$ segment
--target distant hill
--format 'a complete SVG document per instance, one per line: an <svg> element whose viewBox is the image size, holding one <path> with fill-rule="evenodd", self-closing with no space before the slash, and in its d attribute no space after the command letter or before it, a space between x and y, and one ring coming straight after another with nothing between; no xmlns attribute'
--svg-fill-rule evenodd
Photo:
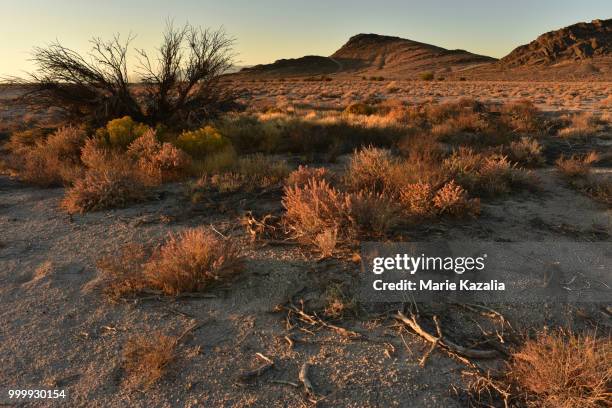
<svg viewBox="0 0 612 408"><path fill-rule="evenodd" d="M242 69L240 72L250 74L260 74L286 76L297 75L312 75L333 73L339 70L338 64L328 57L316 56L304 56L304 57L292 59L280 59L271 64L262 64Z"/></svg>
<svg viewBox="0 0 612 408"><path fill-rule="evenodd" d="M612 56L612 19L606 20L594 20L590 23L581 22L558 30L547 32L528 44L517 47L509 54L500 60L500 64L506 68L512 68L524 66L549 65L567 62L587 61L592 59L603 58Z"/></svg>
<svg viewBox="0 0 612 408"><path fill-rule="evenodd" d="M456 79L511 80L581 80L589 78L612 81L612 19L593 21L589 23L582 22L543 34L528 44L519 46L501 60L460 50L450 50L433 45L396 37L373 34L359 34L352 37L339 49L330 56L309 56L293 59L282 59L270 64L264 64L242 69L238 75L284 76L345 75L382 76L390 78L417 78L420 73L431 71L438 78Z"/></svg>
<svg viewBox="0 0 612 408"><path fill-rule="evenodd" d="M276 76L289 75L320 75L336 73L357 72L361 74L381 75L392 74L402 75L407 74L412 75L427 71L449 71L455 68L462 68L472 65L492 62L497 60L490 57L475 54L462 50L449 50L432 45L395 37L372 34L359 34L352 37L342 47L329 57L319 56L309 56L293 59L282 59L270 64L263 64L241 70L243 74L256 74Z"/></svg>
<svg viewBox="0 0 612 408"><path fill-rule="evenodd" d="M441 47L397 37L379 35L375 34L359 34L350 38L348 42L331 56L343 66L344 70L381 71L397 74L410 74L428 71L449 71L453 69L478 64L493 62L494 58L475 54L462 50L449 50Z"/></svg>

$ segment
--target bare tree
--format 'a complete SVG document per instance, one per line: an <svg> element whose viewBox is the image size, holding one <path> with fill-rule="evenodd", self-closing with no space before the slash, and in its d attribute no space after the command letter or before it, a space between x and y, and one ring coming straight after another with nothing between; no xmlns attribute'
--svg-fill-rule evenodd
<svg viewBox="0 0 612 408"><path fill-rule="evenodd" d="M46 48L34 48L33 59L38 69L27 79L13 80L29 87L22 100L29 104L44 108L57 107L64 109L70 115L80 118L87 117L98 124L118 116L129 115L137 120L152 123L183 124L189 126L198 124L222 110L232 107L234 96L220 86L219 77L231 67L234 55L232 49L234 40L226 35L222 29L210 30L186 25L178 29L169 24L153 62L145 50L136 50L139 56L137 68L142 85L129 82L127 55L132 36L122 42L118 35L108 42L95 37L91 42L92 48L87 58L57 42L53 43Z"/></svg>
<svg viewBox="0 0 612 408"><path fill-rule="evenodd" d="M192 122L198 122L229 106L234 101L235 96L220 87L219 77L232 66L233 57L232 48L234 41L222 29L216 30L204 29L187 25L178 30L169 24L158 52L157 64L152 64L147 52L139 49L140 61L139 68L143 83L147 86L146 113L154 120L163 122L177 120Z"/></svg>

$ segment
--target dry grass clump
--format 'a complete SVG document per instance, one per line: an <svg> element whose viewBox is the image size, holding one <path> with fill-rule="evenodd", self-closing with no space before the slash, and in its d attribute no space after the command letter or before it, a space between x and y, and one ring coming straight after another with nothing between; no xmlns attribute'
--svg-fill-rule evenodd
<svg viewBox="0 0 612 408"><path fill-rule="evenodd" d="M611 388L612 384L612 343L609 338L597 338L591 334L577 335L570 333L560 332L556 333L541 333L536 339L530 340L519 350L513 354L509 367L509 377L525 392L528 405L535 407L565 408L584 407L584 408L609 406L612 400Z"/></svg>
<svg viewBox="0 0 612 408"><path fill-rule="evenodd" d="M166 295L175 296L185 293L204 291L217 282L227 280L243 269L238 249L232 241L221 238L202 228L192 228L177 234L170 233L166 241L152 253L141 245L133 244L124 247L118 255L106 256L98 261L97 266L102 271L105 284L103 292L113 300L136 295L145 291L158 291Z"/></svg>
<svg viewBox="0 0 612 408"><path fill-rule="evenodd" d="M142 201L147 198L147 189L145 181L134 164L121 153L100 147L95 139L89 139L82 150L81 159L86 167L84 176L76 180L71 188L67 190L65 197L61 204L64 209L71 213L80 213L115 208L121 208L135 202Z"/></svg>
<svg viewBox="0 0 612 408"><path fill-rule="evenodd" d="M176 358L176 347L179 340L175 337L167 336L160 333L155 333L151 335L137 335L129 338L123 348L123 366L126 376L126 386L137 388L148 388L157 382L165 373L169 364Z"/></svg>
<svg viewBox="0 0 612 408"><path fill-rule="evenodd" d="M595 152L591 152L583 156L575 155L568 158L561 156L555 163L558 169L565 178L585 177L589 175L591 170L591 165L599 160L599 155Z"/></svg>
<svg viewBox="0 0 612 408"><path fill-rule="evenodd" d="M591 112L582 112L573 115L568 118L567 117L568 125L558 131L558 136L565 138L572 138L587 137L595 135L602 131L604 128L600 122L600 118Z"/></svg>
<svg viewBox="0 0 612 408"><path fill-rule="evenodd" d="M312 167L299 165L298 169L297 169L290 173L286 180L286 184L290 186L305 186L312 177L318 180L324 180L331 184L333 184L335 177L327 168L323 167Z"/></svg>
<svg viewBox="0 0 612 408"><path fill-rule="evenodd" d="M14 162L19 178L26 182L45 187L58 186L65 184L69 184L79 177L81 172L80 151L87 137L86 133L83 128L65 127L59 129L45 138L34 132L20 132L12 136L9 142L9 149L15 158Z"/></svg>
<svg viewBox="0 0 612 408"><path fill-rule="evenodd" d="M241 270L241 260L239 256L237 247L229 240L222 240L211 232L200 228L195 228L184 231L178 235L170 234L167 240L153 255L145 264L143 270L143 277L149 286L159 290L168 295L176 295L188 292L199 292L208 288L212 283L227 279Z"/></svg>
<svg viewBox="0 0 612 408"><path fill-rule="evenodd" d="M508 156L511 161L527 166L531 166L533 167L543 165L545 161L542 155L542 147L538 140L527 136L523 136L517 141L512 141L507 150Z"/></svg>

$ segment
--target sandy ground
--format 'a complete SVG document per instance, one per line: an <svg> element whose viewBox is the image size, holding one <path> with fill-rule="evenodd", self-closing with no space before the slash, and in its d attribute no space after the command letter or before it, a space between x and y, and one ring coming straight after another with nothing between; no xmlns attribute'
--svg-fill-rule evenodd
<svg viewBox="0 0 612 408"><path fill-rule="evenodd" d="M369 341L351 340L325 329L310 333L298 332L303 340L290 349L283 336L296 332L286 326L286 313L272 313L275 305L300 298L316 308L327 285L335 281L350 280L358 268L353 264L337 261L319 262L296 247L253 247L237 224L236 213L250 205L244 201L235 212L222 213L212 208L195 208L186 201L183 184L165 185L158 200L130 208L70 217L57 208L64 190L31 188L2 176L0 188L0 388L54 388L68 391L64 406L221 407L294 407L311 405L295 387L273 382L279 380L296 382L300 366L305 362L312 364L311 379L322 399L317 406L328 407L464 407L462 399L451 392L451 385L461 386L462 365L436 350L423 369L417 363L429 346L415 335L399 330L390 319L350 319L339 323L344 327L367 333ZM95 263L104 253L113 253L130 241L157 243L168 232L192 226L211 226L242 241L247 268L237 281L213 291L215 298L111 303L100 294ZM482 216L476 222L435 224L414 233L414 239L473 239L505 241L611 241L610 210L565 187L550 168L538 171L543 183L543 192L522 194L484 204ZM178 357L163 380L147 391L125 388L121 356L122 345L131 334L161 332L177 335L195 322L202 324L180 345ZM571 309L562 316L555 310L511 307L504 311L522 328L539 327L570 318L569 325L578 324ZM258 366L257 351L275 360L276 366L254 382L242 383L236 380L240 370ZM469 330L463 328L464 312L455 311L443 322L448 334L460 341L469 338ZM270 197L270 207L278 206L277 198ZM610 169L602 169L602 176L611 177ZM48 406L47 401L33 405Z"/></svg>

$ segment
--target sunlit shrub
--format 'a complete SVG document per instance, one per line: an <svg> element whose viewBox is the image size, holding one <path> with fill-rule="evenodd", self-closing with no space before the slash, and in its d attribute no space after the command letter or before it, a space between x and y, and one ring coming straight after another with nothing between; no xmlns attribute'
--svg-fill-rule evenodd
<svg viewBox="0 0 612 408"><path fill-rule="evenodd" d="M96 131L96 137L103 143L109 146L123 148L127 148L127 146L146 132L151 128L144 124L136 122L129 116L125 116L123 117L109 121L104 128L101 128Z"/></svg>
<svg viewBox="0 0 612 408"><path fill-rule="evenodd" d="M610 405L610 383L612 376L612 343L609 337L598 338L592 334L580 335L560 332L552 333L542 332L534 339L528 341L518 350L512 354L507 376L526 394L527 406L553 408L572 408L576 407L595 408Z"/></svg>
<svg viewBox="0 0 612 408"><path fill-rule="evenodd" d="M539 166L545 163L542 154L542 146L536 139L524 136L518 141L512 141L508 149L509 158L514 162L529 166Z"/></svg>
<svg viewBox="0 0 612 408"><path fill-rule="evenodd" d="M212 153L218 152L230 144L229 140L221 135L217 129L209 125L193 131L185 131L179 135L176 141L177 146L195 158L203 158Z"/></svg>
<svg viewBox="0 0 612 408"><path fill-rule="evenodd" d="M76 180L71 188L67 190L66 194L61 204L64 209L71 213L75 213L125 207L129 204L144 200L147 196L146 182L142 178L141 174L125 153L114 151L99 147L94 139L89 139L82 150L81 159L85 165L86 169L83 177Z"/></svg>
<svg viewBox="0 0 612 408"><path fill-rule="evenodd" d="M472 216L478 215L480 211L480 202L478 198L470 199L466 190L451 180L450 182L444 185L441 189L437 191L433 199L433 204L437 212L441 215L448 215L457 217L461 217L469 215Z"/></svg>
<svg viewBox="0 0 612 408"><path fill-rule="evenodd" d="M151 184L156 185L164 182L178 180L188 175L190 170L191 159L186 153L167 142L161 143L156 139L154 131L149 130L129 145L127 151L128 155L136 164L138 168L149 180Z"/></svg>
<svg viewBox="0 0 612 408"><path fill-rule="evenodd" d="M58 130L44 139L38 139L33 145L23 146L19 149L18 175L23 181L45 187L53 186L68 185L80 176L81 170L80 156L81 148L84 144L87 136L83 128L65 127Z"/></svg>

